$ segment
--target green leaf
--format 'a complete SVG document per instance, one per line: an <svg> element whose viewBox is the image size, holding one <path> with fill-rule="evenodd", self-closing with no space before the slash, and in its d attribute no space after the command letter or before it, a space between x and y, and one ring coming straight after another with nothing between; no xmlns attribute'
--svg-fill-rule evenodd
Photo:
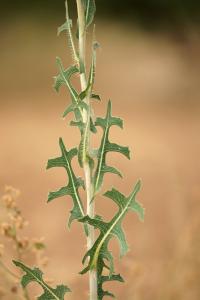
<svg viewBox="0 0 200 300"><path fill-rule="evenodd" d="M88 116L87 121L84 125L83 132L81 136L81 139L78 151L78 160L81 167L83 167L84 162L86 162L88 157L88 145L89 137L88 133L90 130L90 119Z"/></svg>
<svg viewBox="0 0 200 300"><path fill-rule="evenodd" d="M70 19L68 20L66 20L65 23L58 27L57 34L60 35L60 33L64 32L62 31L67 31L67 32L70 30L68 29L72 27L72 20Z"/></svg>
<svg viewBox="0 0 200 300"><path fill-rule="evenodd" d="M96 101L101 101L101 99L99 95L93 94L91 96L92 99L98 100Z"/></svg>
<svg viewBox="0 0 200 300"><path fill-rule="evenodd" d="M121 119L112 116L112 110L111 101L109 101L108 104L107 110L107 114L105 119L101 118L97 118L95 124L96 126L100 126L103 130L103 134L101 143L98 154L98 162L94 178L94 193L96 194L100 191L103 181L104 174L108 172L111 173L116 174L122 177L121 173L116 169L112 167L106 165L106 154L109 152L118 152L130 159L130 153L128 148L127 147L123 147L113 143L110 143L108 138L109 136L109 131L111 126L117 126L121 128L123 128L123 123Z"/></svg>
<svg viewBox="0 0 200 300"><path fill-rule="evenodd" d="M18 261L13 261L14 264L18 267L24 272L27 273L22 277L21 282L21 284L24 289L29 283L34 282L38 283L42 288L44 292L41 296L37 297L38 300L64 300L65 294L71 291L70 290L66 285L59 285L55 288L50 287L43 279L43 275L42 271L38 268L31 269L22 263Z"/></svg>
<svg viewBox="0 0 200 300"><path fill-rule="evenodd" d="M78 103L79 99L78 93L76 91L72 86L70 80L72 76L73 75L79 72L78 68L74 65L65 70L62 63L61 59L58 56L56 59L56 63L59 69L59 73L58 75L54 77L54 88L58 93L60 88L63 85L67 86L72 97L75 103Z"/></svg>
<svg viewBox="0 0 200 300"><path fill-rule="evenodd" d="M59 36L62 32L66 32L68 44L69 46L70 51L71 49L72 56L74 60L74 61L77 65L78 61L78 58L74 43L74 42L72 34L72 29L71 31L72 25L72 20L68 18L67 18L64 24L63 24L59 27L58 28L57 33Z"/></svg>
<svg viewBox="0 0 200 300"><path fill-rule="evenodd" d="M80 166L83 167L83 163L89 160L89 162L93 164L93 160L89 152L88 145L88 131L89 127L92 133L96 133L97 131L92 119L93 118L90 118L90 122L85 123L81 121L71 121L70 124L72 126L77 126L79 129L81 133L81 139L78 152L78 158Z"/></svg>
<svg viewBox="0 0 200 300"><path fill-rule="evenodd" d="M81 218L85 215L84 213L83 206L78 191L79 187L84 187L84 183L81 179L76 177L74 173L71 165L71 161L74 156L77 156L77 150L76 148L72 149L68 152L66 149L62 139L60 137L59 143L62 155L63 156L59 157L48 160L47 169L49 169L55 167L63 167L66 169L68 176L68 185L56 191L52 192L50 192L48 197L48 201L51 201L56 198L61 197L65 195L70 195L72 198L74 206L71 212L71 215L69 219L69 225L70 227L72 220Z"/></svg>
<svg viewBox="0 0 200 300"><path fill-rule="evenodd" d="M96 132L97 134L97 130L92 119L92 117L90 117L90 128L91 132L95 134Z"/></svg>
<svg viewBox="0 0 200 300"><path fill-rule="evenodd" d="M97 271L98 291L98 300L102 300L104 296L109 296L115 298L113 294L108 291L104 291L103 288L103 284L107 282L115 281L124 282L124 281L120 274L114 274L110 272L110 275L108 276L103 275L103 272L104 268L108 269L108 270L110 269L105 263L103 260L100 260L97 267ZM97 216L96 217L96 218L101 220L101 217Z"/></svg>
<svg viewBox="0 0 200 300"><path fill-rule="evenodd" d="M138 214L139 217L142 221L144 218L144 210L142 206L136 201L136 196L140 189L141 184L139 180L130 195L126 197L118 191L114 189L105 193L104 195L112 200L116 203L118 207L118 211L114 217L112 218L110 222L104 222L101 217L97 216L95 218L91 218L88 216L78 220L82 223L92 225L95 229L99 229L100 233L96 241L93 246L85 255L83 259L83 263L85 263L89 257L89 261L87 265L80 273L83 274L93 269L97 270L98 277L98 281L99 299L100 300L107 295L111 296L110 292L104 292L102 289L102 284L107 278L102 275L104 267L110 270L109 278L112 280L116 279L117 280L122 281L120 277L113 277L114 273L113 259L112 254L108 248L109 241L114 237L118 240L119 245L120 249L120 256L124 256L128 252L128 247L122 227L122 222L128 211L133 211ZM106 260L110 264L106 266Z"/></svg>
<svg viewBox="0 0 200 300"><path fill-rule="evenodd" d="M79 99L82 100L83 100L87 97L88 91L90 88L89 84L86 89L87 90L82 91L79 96Z"/></svg>
<svg viewBox="0 0 200 300"><path fill-rule="evenodd" d="M144 218L144 210L142 206L136 201L136 195L140 189L141 184L139 180L134 188L133 192L126 198L125 196L115 189L107 192L103 195L113 200L117 205L119 209L117 213L110 222L105 222L97 218L92 219L88 215L78 221L89 224L95 228L100 230L100 234L98 238L93 246L86 254L83 260L84 263L87 257L91 257L90 258L88 265L82 272L83 273L89 269L97 269L99 259L102 260L106 259L111 263L110 268L112 271L112 260L110 251L108 249L108 243L112 237L116 237L119 243L120 249L120 256L124 256L128 250L128 248L122 227L121 228L121 223L128 211L132 210L137 213L140 219L143 220Z"/></svg>
<svg viewBox="0 0 200 300"><path fill-rule="evenodd" d="M82 0L85 10L85 17L86 23L86 27L90 26L90 25L93 21L96 10L95 0Z"/></svg>
<svg viewBox="0 0 200 300"><path fill-rule="evenodd" d="M74 42L72 32L72 21L69 17L68 5L68 1L67 0L65 1L66 11L66 19L65 23L58 28L57 34L59 35L64 31L66 31L68 43L70 48L72 52L72 56L76 64L78 64L78 57Z"/></svg>
<svg viewBox="0 0 200 300"><path fill-rule="evenodd" d="M78 127L81 133L82 134L84 130L85 125L84 124L82 121L71 121L70 124L70 126L74 126Z"/></svg>
<svg viewBox="0 0 200 300"><path fill-rule="evenodd" d="M62 64L61 59L57 57L56 61L59 68L60 73L56 76L54 78L55 81L54 86L55 90L58 92L61 86L64 85L68 88L69 91L71 96L72 102L66 109L63 114L63 117L66 117L70 112L74 112L77 121L82 120L82 110L84 109L88 109L88 108L87 104L82 101L80 101L79 95L70 82L71 76L79 72L78 68L76 66L72 66L65 70Z"/></svg>
<svg viewBox="0 0 200 300"><path fill-rule="evenodd" d="M74 113L76 120L75 122L80 123L78 122L82 122L82 111L84 110L88 110L88 105L86 103L82 101L82 102L77 103L79 104L74 103L70 104L66 109L64 112L62 117L65 118L69 113L74 112ZM74 126L76 125L71 125Z"/></svg>
<svg viewBox="0 0 200 300"><path fill-rule="evenodd" d="M88 107L87 112L87 120L84 124L82 121L82 125L80 130L81 132L81 140L79 145L78 156L79 163L82 168L83 164L87 161L89 161L90 167L93 168L94 164L93 160L90 156L88 147L89 143L89 131L96 133L96 128L91 117L90 116L90 111ZM88 82L86 89L79 96L80 101L82 101L82 103L86 103L83 100L91 95L94 83L95 72L96 60L96 51L93 47L93 55Z"/></svg>
<svg viewBox="0 0 200 300"><path fill-rule="evenodd" d="M102 300L104 296L111 296L109 297L115 298L115 296L111 293L108 291L104 291L103 288L103 284L107 282L116 281L121 282L123 283L124 281L120 274L114 274L110 276L100 276L98 284L98 300Z"/></svg>
<svg viewBox="0 0 200 300"><path fill-rule="evenodd" d="M81 129L80 127L81 135L81 140L79 145L78 154L78 159L80 167L83 167L83 165L85 162L89 162L90 168L92 170L94 166L94 161L90 153L88 145L89 145L89 131L96 133L96 128L93 123L92 119L88 114L87 122L85 123L81 123ZM78 126L78 123L77 124Z"/></svg>
<svg viewBox="0 0 200 300"><path fill-rule="evenodd" d="M88 81L88 85L91 86L91 92L92 92L94 84L96 71L96 49L97 49L95 45L97 44L94 42L93 41L92 56L92 61L90 69L89 77Z"/></svg>
<svg viewBox="0 0 200 300"><path fill-rule="evenodd" d="M97 98L95 99L100 100L100 97L97 95L92 94L95 79L96 65L96 50L95 46L96 44L97 43L93 42L92 55L92 60L90 69L89 76L86 89L80 93L79 98L81 100L83 100L88 97L91 98Z"/></svg>

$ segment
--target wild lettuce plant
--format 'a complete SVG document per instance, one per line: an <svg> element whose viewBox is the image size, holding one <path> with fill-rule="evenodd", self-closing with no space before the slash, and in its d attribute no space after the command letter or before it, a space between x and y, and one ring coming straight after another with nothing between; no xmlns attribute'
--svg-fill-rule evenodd
<svg viewBox="0 0 200 300"><path fill-rule="evenodd" d="M70 213L68 224L70 228L72 221L77 221L83 224L83 231L87 239L87 250L83 260L83 268L81 274L89 273L89 300L101 300L106 296L115 297L112 293L104 290L104 283L114 281L124 282L121 275L115 273L112 253L109 249L109 243L112 238L116 238L119 243L121 257L126 254L128 247L122 225L123 220L129 211L135 212L142 221L144 217L144 209L136 200L141 184L139 180L127 197L114 188L104 193L104 196L115 202L118 208L117 212L109 222L104 221L103 216L99 216L95 209L96 196L101 193L105 174L110 173L122 177L121 172L114 167L109 165L107 161L107 153L112 152L118 152L130 160L130 155L128 147L122 146L110 141L110 128L113 126L123 128L123 121L119 118L112 115L112 102L108 101L106 114L104 118L100 117L95 117L92 107L92 101L101 101L100 96L94 92L94 86L96 67L96 53L99 45L95 39L95 26L93 29L93 39L91 47L91 59L89 72L86 68L86 44L87 32L92 25L96 10L95 0L76 0L78 18L76 36L72 30L72 21L69 16L68 4L67 0L65 1L66 11L66 20L64 24L58 28L58 34L65 32L67 35L68 43L72 54L73 64L68 69L64 66L60 58L56 59L58 70L58 75L54 77L54 88L58 93L62 86L66 87L70 94L71 101L68 105L63 114L64 119L70 114L75 117L70 123L71 126L75 126L80 132L81 139L78 147L68 150L64 143L62 138L59 139L60 156L48 160L47 169L58 167L63 167L66 171L68 180L67 184L56 191L50 192L48 198L49 202L57 198L65 196L70 196L73 203L73 207ZM38 268L32 269L26 266L21 262L15 262L16 266L20 267L25 273L22 279L22 284L25 288L30 282L35 281L44 288L44 293L37 299L64 299L65 294L70 291L67 286L63 285L52 288L44 282L41 271ZM97 134L99 127L102 129L101 141L98 149L92 149L91 144L93 134ZM79 166L83 169L84 175L83 179L77 176L72 166L72 159L78 158ZM71 79L74 77L80 79L80 89L78 90L74 87ZM79 189L85 189L86 200L80 198ZM99 230L99 234L96 239L95 233L95 229Z"/></svg>

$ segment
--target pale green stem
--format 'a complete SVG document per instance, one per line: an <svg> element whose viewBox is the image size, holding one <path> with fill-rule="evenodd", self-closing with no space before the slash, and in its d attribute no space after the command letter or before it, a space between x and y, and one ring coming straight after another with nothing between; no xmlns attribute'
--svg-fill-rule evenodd
<svg viewBox="0 0 200 300"><path fill-rule="evenodd" d="M85 21L84 8L81 0L76 0L77 4L78 17L79 31L79 60L80 76L81 90L83 91L87 88L86 69L86 58L85 60L86 52L86 26ZM86 160L83 164L85 179L87 198L87 215L92 218L94 218L95 211L94 202L95 201L91 201L93 192L91 177L91 170L88 162ZM98 300L97 289L97 271L92 269L89 273L90 300ZM89 225L88 228L87 247L88 251L93 245L95 241L95 237L94 228ZM89 107L88 112L84 110L83 115L83 121L86 123L90 118L90 98L89 96L84 100ZM87 132L88 138L88 150L90 150L90 127Z"/></svg>

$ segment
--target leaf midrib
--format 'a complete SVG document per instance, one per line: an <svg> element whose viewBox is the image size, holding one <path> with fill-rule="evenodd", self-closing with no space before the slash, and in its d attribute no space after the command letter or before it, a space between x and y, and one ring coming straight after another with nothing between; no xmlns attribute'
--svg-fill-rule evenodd
<svg viewBox="0 0 200 300"><path fill-rule="evenodd" d="M35 274L34 276L34 273L30 270L26 268L26 272L31 274L36 280L39 284L47 290L48 290L48 292L54 296L56 300L60 300L52 291L45 282L39 279L38 278Z"/></svg>
<svg viewBox="0 0 200 300"><path fill-rule="evenodd" d="M97 177L95 185L95 191L96 191L98 184L100 176L102 165L103 158L104 152L106 141L107 134L109 127L109 123L108 125L109 119L108 117L107 119L106 128L104 134L102 146L102 150L100 155L99 166L97 173Z"/></svg>
<svg viewBox="0 0 200 300"><path fill-rule="evenodd" d="M66 79L64 75L62 75L63 78L65 82L71 93L76 101L77 105L78 103L77 95L75 95L74 91L71 85L70 83L69 85L69 83ZM63 73L63 70L62 71Z"/></svg>
<svg viewBox="0 0 200 300"><path fill-rule="evenodd" d="M88 131L89 126L90 122L90 118L89 115L87 121L86 126L84 131L83 142L83 149L82 158L82 162L84 162L85 157L86 159L87 147Z"/></svg>
<svg viewBox="0 0 200 300"><path fill-rule="evenodd" d="M130 197L130 198L126 205L122 211L116 219L108 230L106 234L103 237L98 246L96 251L95 252L94 258L92 264L96 266L97 261L99 254L101 248L103 244L113 229L117 224L123 216L128 208L129 205L133 198L135 194L134 192L132 197Z"/></svg>
<svg viewBox="0 0 200 300"><path fill-rule="evenodd" d="M70 175L71 180L74 191L74 196L75 194L76 200L77 202L80 210L82 214L82 216L84 216L84 212L78 196L75 185L74 184L73 176L71 171L71 167L67 157L65 151L63 151L64 157L67 163L68 167L68 168Z"/></svg>

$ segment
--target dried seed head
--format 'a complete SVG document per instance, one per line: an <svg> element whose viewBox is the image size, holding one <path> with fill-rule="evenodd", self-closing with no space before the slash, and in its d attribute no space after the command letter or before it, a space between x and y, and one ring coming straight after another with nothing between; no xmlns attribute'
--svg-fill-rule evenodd
<svg viewBox="0 0 200 300"><path fill-rule="evenodd" d="M11 288L11 292L15 294L19 293L18 292L18 287L16 286L12 286Z"/></svg>
<svg viewBox="0 0 200 300"><path fill-rule="evenodd" d="M12 247L19 253L22 258L26 255L34 254L35 258L35 262L44 267L48 264L49 260L47 257L43 257L43 254L46 247L44 243L44 238L36 239L32 239L25 237L21 236L20 231L24 229L24 227L28 225L28 223L23 216L20 209L17 204L17 199L20 194L19 190L17 190L10 186L5 187L5 192L4 196L0 199L3 203L5 214L5 221L0 223L0 233L6 238L10 239L12 243ZM17 294L19 291L18 286L18 282L12 284L10 290L13 294ZM0 260L3 256L4 250L4 245L0 242ZM3 290L0 289L0 300L3 295Z"/></svg>
<svg viewBox="0 0 200 300"><path fill-rule="evenodd" d="M5 223L1 223L0 226L0 231L2 235L8 238L14 238L16 234L15 235L15 231L11 224L4 222Z"/></svg>
<svg viewBox="0 0 200 300"><path fill-rule="evenodd" d="M18 214L14 216L12 216L13 225L14 224L17 229L22 229L27 225L27 221L19 214Z"/></svg>
<svg viewBox="0 0 200 300"><path fill-rule="evenodd" d="M9 193L12 197L17 198L18 198L20 194L20 190L13 188L15 187L9 186L5 186L5 193Z"/></svg>
<svg viewBox="0 0 200 300"><path fill-rule="evenodd" d="M12 209L16 208L16 202L14 198L9 194L4 194L6 195L2 196L2 200L4 203L7 209Z"/></svg>
<svg viewBox="0 0 200 300"><path fill-rule="evenodd" d="M22 250L26 250L28 248L29 244L29 239L27 238L20 238L19 240L18 238L17 244L18 248Z"/></svg>

